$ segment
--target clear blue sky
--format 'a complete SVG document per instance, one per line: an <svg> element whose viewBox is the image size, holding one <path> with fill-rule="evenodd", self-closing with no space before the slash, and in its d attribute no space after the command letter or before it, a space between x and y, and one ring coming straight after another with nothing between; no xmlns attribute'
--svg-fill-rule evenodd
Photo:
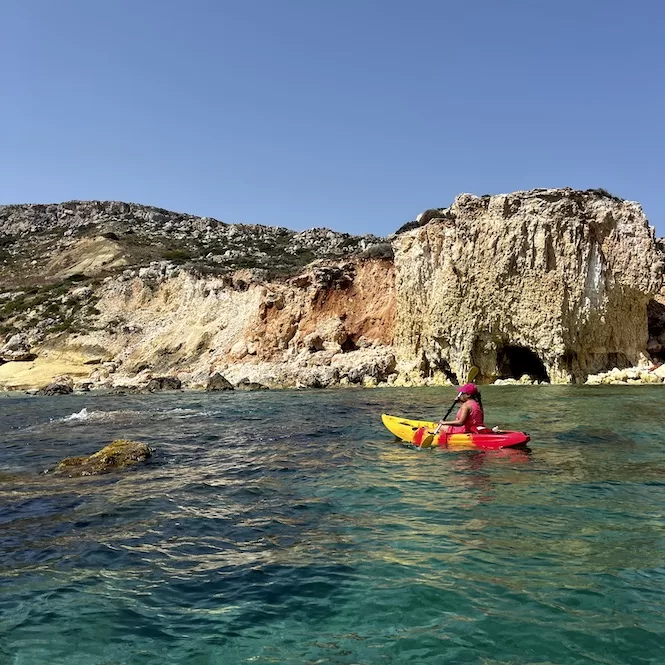
<svg viewBox="0 0 665 665"><path fill-rule="evenodd" d="M665 3L655 0L203 0L0 0L0 203L51 202L73 199L108 199L138 202L229 221L280 225L296 229L325 226L346 232L388 234L426 208L449 205L459 192L498 193L537 187L602 187L619 196L641 202L658 235L665 235L665 38Z"/></svg>

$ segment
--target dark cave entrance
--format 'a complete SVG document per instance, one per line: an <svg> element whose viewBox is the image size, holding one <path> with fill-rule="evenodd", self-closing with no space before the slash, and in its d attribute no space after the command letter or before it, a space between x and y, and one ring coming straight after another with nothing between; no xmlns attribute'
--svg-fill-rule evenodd
<svg viewBox="0 0 665 665"><path fill-rule="evenodd" d="M550 380L546 370L544 364L537 354L530 349L526 347L514 345L508 345L499 349L497 353L497 363L498 377L503 379L510 378L519 379L525 374L540 382L549 382Z"/></svg>
<svg viewBox="0 0 665 665"><path fill-rule="evenodd" d="M649 337L647 349L653 360L661 363L665 361L665 305L653 298L647 305L648 329L648 333Z"/></svg>

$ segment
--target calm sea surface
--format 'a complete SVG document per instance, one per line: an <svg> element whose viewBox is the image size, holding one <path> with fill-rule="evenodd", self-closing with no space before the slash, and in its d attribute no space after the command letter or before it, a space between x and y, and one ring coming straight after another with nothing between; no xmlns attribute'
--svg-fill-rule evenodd
<svg viewBox="0 0 665 665"><path fill-rule="evenodd" d="M13 395L0 397L0 665L171 665L296 664L607 665L665 664L665 386L607 387L487 387L483 391L488 423L531 433L530 451L462 452L419 450L395 442L380 422L380 413L441 418L454 394L452 388L113 396L94 395L41 398ZM65 456L89 454L118 437L142 440L158 451L145 467L116 475L77 479L55 478L42 473Z"/></svg>

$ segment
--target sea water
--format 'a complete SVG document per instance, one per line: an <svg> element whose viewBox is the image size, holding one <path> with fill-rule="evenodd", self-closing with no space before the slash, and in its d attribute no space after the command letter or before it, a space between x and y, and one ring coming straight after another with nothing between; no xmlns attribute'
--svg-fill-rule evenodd
<svg viewBox="0 0 665 665"><path fill-rule="evenodd" d="M472 451L421 450L395 442L380 421L381 412L435 419L443 416L455 394L452 388L200 393L136 396L79 395L44 398L13 394L0 399L0 665L149 665L309 664L630 665L665 663L665 386L546 387L499 387L482 389L488 424L530 432L530 450ZM62 457L91 454L117 437L147 442L157 452L147 465L117 474L71 479L46 474Z"/></svg>

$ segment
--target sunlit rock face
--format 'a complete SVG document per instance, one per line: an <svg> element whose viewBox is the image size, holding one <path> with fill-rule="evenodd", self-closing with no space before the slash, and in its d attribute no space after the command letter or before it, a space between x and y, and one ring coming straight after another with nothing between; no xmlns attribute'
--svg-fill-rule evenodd
<svg viewBox="0 0 665 665"><path fill-rule="evenodd" d="M397 304L395 346L401 371L432 375L440 372L461 381L472 365L480 367L479 379L486 383L496 378L528 374L537 379L563 383L583 381L587 375L617 366L637 365L645 354L647 343L647 303L661 285L663 265L652 231L639 205L612 197L602 190L543 189L481 198L466 194L460 195L449 209L428 210L394 239Z"/></svg>

